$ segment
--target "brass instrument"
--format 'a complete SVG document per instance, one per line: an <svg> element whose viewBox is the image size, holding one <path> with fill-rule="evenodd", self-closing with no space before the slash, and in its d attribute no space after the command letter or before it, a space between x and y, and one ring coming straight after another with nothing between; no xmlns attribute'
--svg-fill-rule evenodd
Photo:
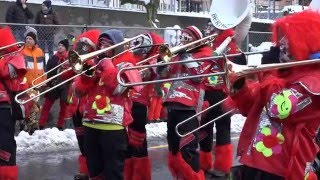
<svg viewBox="0 0 320 180"><path fill-rule="evenodd" d="M190 51L204 45L208 45L210 43L214 41L214 40L217 36L217 34L214 34L210 35L201 39L194 41L184 45L176 46L172 48L170 48L166 45L160 47L159 54L160 58L165 62L170 62L172 58L180 52L183 51L189 52Z"/></svg>
<svg viewBox="0 0 320 180"><path fill-rule="evenodd" d="M19 49L13 52L8 53L1 55L0 54L0 58L2 58L6 56L10 56L11 55L22 51L24 47L24 44L26 43L22 42L17 42L6 46L0 47L0 52L3 50L10 48L14 46L17 46L18 48Z"/></svg>
<svg viewBox="0 0 320 180"><path fill-rule="evenodd" d="M233 83L239 79L253 74L272 70L289 68L307 65L317 64L320 63L320 59L307 60L285 63L278 63L270 64L254 65L252 66L235 64L229 60L227 55L223 55L226 59L225 66L225 72L221 73L226 77L224 77L227 89L231 90ZM218 105L223 103L226 99L223 100L200 112L193 116L179 123L176 127L176 132L180 137L184 137L206 126L211 123L216 121L235 110L230 110L227 112L199 127L185 134L181 134L179 131L179 127L204 112Z"/></svg>
<svg viewBox="0 0 320 180"><path fill-rule="evenodd" d="M91 59L95 58L100 55L116 48L124 45L131 41L135 40L136 39L143 35L139 35L132 38L130 38L122 42L106 48L90 53L84 55L80 55L75 51L70 51L69 53L68 60L71 67L67 69L36 85L26 90L19 93L15 96L15 101L20 104L24 104L35 99L44 94L50 91L55 89L60 86L69 82L88 71L92 70L93 69L99 65L99 63L93 66L86 70L83 70L83 66L85 62ZM56 85L40 93L35 96L23 101L19 99L19 97L32 90L37 89L44 84L50 81L64 73L71 70L72 70L77 74L72 77L63 81Z"/></svg>

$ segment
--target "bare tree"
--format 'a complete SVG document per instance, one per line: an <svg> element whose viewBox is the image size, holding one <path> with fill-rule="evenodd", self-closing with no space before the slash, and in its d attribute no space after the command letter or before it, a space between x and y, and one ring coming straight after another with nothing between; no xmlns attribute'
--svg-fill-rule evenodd
<svg viewBox="0 0 320 180"><path fill-rule="evenodd" d="M121 5L128 4L126 3L132 4L143 5L145 7L147 14L147 25L151 27L155 27L157 28L156 22L157 18L157 13L159 6L160 0L150 0L150 2L141 1L137 0L119 0L121 1Z"/></svg>

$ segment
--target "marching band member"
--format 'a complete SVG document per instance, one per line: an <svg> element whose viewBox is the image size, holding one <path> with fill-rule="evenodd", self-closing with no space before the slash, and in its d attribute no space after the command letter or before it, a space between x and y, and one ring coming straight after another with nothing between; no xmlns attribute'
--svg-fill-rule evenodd
<svg viewBox="0 0 320 180"><path fill-rule="evenodd" d="M199 140L198 132L195 132L184 138L180 138L175 131L176 125L191 116L195 115L198 108L202 106L204 92L201 88L201 78L188 80L172 82L169 91L164 100L164 105L168 109L167 130L167 137L169 148L168 161L168 165L172 175L177 178L196 180L204 179L204 174L199 165L199 154L197 151ZM179 77L180 76L185 76L189 74L201 74L203 71L199 63L195 62L183 63L176 65L172 65L168 67L157 67L161 78L165 78L169 76ZM174 61L183 61L193 59L195 58L208 57L212 56L212 49L208 46L204 45L195 49L190 52L181 54L175 57ZM194 26L189 26L182 30L182 33L180 39L183 44L186 44L202 38L203 36L200 30ZM188 132L199 125L197 118L195 118L180 128L180 132Z"/></svg>
<svg viewBox="0 0 320 180"><path fill-rule="evenodd" d="M68 108L65 119L72 118L73 124L74 125L79 147L81 153L78 158L79 173L75 175L75 179L79 180L84 179L88 179L89 173L87 166L86 155L84 147L84 128L82 124L82 120L84 108L86 104L86 96L78 97L74 94L75 82L72 82L68 93L68 99L69 103ZM81 34L77 37L72 48L81 55L83 54L87 54L96 50L98 43L98 39L101 33L100 30L92 29ZM69 72L62 74L62 79L67 79L74 75L74 71L69 71ZM63 70L69 68L68 64L62 67Z"/></svg>
<svg viewBox="0 0 320 180"><path fill-rule="evenodd" d="M0 50L0 67L1 71L0 76L0 117L0 153L0 179L18 180L18 166L16 166L16 142L14 137L16 120L22 120L29 116L33 103L32 101L23 105L18 104L14 99L15 94L28 88L25 77L26 72L26 68L24 56L20 53L11 54L18 49L17 46L12 46L12 47ZM0 48L11 44L16 43L15 39L9 27L0 28ZM11 53L10 55L3 56L4 54L8 54Z"/></svg>
<svg viewBox="0 0 320 180"><path fill-rule="evenodd" d="M150 106L150 95L153 91L153 85L146 85L142 90L138 92L133 89L130 92L130 96L133 102L132 111L133 122L128 126L129 145L128 147L127 158L125 162L125 180L151 180L151 165L150 160L148 154L146 134L146 130L145 125L147 124L148 106ZM160 46L154 46L152 45L161 44L165 41L158 35L152 32L145 34L139 43L140 44L147 47L137 48L133 50L135 57L141 60L151 57L157 54ZM156 71L152 68L142 72L143 74L143 80L150 80L156 78ZM145 63L148 64L153 64L157 63L157 57L156 57Z"/></svg>
<svg viewBox="0 0 320 180"><path fill-rule="evenodd" d="M62 86L51 91L46 94L45 93L45 98L42 110L41 111L39 122L39 127L40 129L44 129L45 125L47 122L49 115L49 113L56 99L60 99L60 110L58 120L56 125L59 130L63 130L65 113L66 113L66 107L67 93L69 86L70 85L66 84ZM66 39L62 40L58 43L58 49L57 53L50 58L47 63L46 68L46 72L50 71L52 69L67 60L68 55L69 41ZM48 83L47 87L53 87L59 83L59 80L56 78ZM48 73L47 78L49 78L57 74L59 70L55 70Z"/></svg>
<svg viewBox="0 0 320 180"><path fill-rule="evenodd" d="M231 125L231 119L230 115L227 115L222 118L216 122L212 123L200 130L200 166L204 171L208 171L213 169L213 176L224 176L227 174L229 174L232 166L232 159L233 153L231 141L230 127ZM204 100L208 101L209 105L213 105L226 98L227 96L224 91L224 85L222 84L223 80L221 76L212 76L207 78L204 82L205 94ZM214 41L212 46L213 50L220 46L227 37L232 37L234 34L234 30L231 29L223 30L216 29L209 20L207 29L209 30L210 34L217 33L218 35ZM224 113L222 106L218 106L208 111L205 116L202 116L201 124L205 124L220 115ZM210 66L208 69L208 73L221 72L223 68L224 59L218 59L215 61L207 61L203 64ZM234 54L239 52L238 48L234 39L228 44L225 54ZM214 152L215 153L214 164L212 161L213 135L213 129L214 123L216 126L216 142Z"/></svg>
<svg viewBox="0 0 320 180"><path fill-rule="evenodd" d="M123 179L123 174L125 155L127 148L127 138L126 127L131 124L133 120L131 114L132 102L128 96L128 89L119 85L116 78L117 72L121 68L135 65L135 59L132 53L128 51L120 55L118 54L124 51L124 46L122 45L99 56L98 62L89 61L85 63L85 70L98 63L98 67L95 69L88 70L87 75L83 75L75 81L75 89L78 94L87 95L87 100L85 108L83 120L84 130L84 145L87 158L87 163L91 179ZM98 49L103 49L124 41L123 32L112 29L101 34L99 38ZM132 70L124 73L122 77L123 81L138 82L142 80L138 70ZM136 90L140 92L141 86L135 86ZM119 56L113 58L111 57L118 55Z"/></svg>
<svg viewBox="0 0 320 180"><path fill-rule="evenodd" d="M315 175L312 171L312 161L314 160L319 148L315 141L316 133L320 123L319 116L320 100L319 93L320 86L317 82L320 77L319 68L319 64L313 64L272 71L261 75L258 83L251 83L242 78L234 82L230 92L231 101L228 106L234 105L247 118L240 136L237 153L240 158L240 163L244 164L243 180L254 177L261 179L286 179L290 180L299 179L316 179ZM289 62L296 62L308 59L318 59L320 52L320 37L318 31L320 27L320 16L317 12L313 12L308 10L278 19L273 25L273 37L274 41L281 50L277 59L284 63ZM237 59L241 64L245 64L246 58L243 56ZM309 36L301 36L301 34L306 34Z"/></svg>

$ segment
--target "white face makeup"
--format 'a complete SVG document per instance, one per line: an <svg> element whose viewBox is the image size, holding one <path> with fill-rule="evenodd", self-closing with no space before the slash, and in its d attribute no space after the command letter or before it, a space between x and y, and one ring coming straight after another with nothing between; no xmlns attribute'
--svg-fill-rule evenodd
<svg viewBox="0 0 320 180"><path fill-rule="evenodd" d="M193 39L188 33L182 32L182 34L180 36L180 41L182 44L186 44L193 41Z"/></svg>
<svg viewBox="0 0 320 180"><path fill-rule="evenodd" d="M282 37L279 42L280 52L280 62L288 62L292 60L289 53L289 46L288 41L286 37Z"/></svg>

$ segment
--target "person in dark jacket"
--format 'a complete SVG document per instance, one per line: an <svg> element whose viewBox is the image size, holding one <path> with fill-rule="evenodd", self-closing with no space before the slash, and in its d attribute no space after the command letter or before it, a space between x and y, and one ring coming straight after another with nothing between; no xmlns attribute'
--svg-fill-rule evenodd
<svg viewBox="0 0 320 180"><path fill-rule="evenodd" d="M55 101L55 100L60 99L60 110L58 120L56 125L58 129L62 130L64 125L64 118L66 111L66 107L67 93L69 85L65 83L65 85L59 87L51 91L45 95L45 99L43 107L41 113L39 121L39 127L40 129L44 129L45 125L47 122L50 110L53 105ZM50 58L47 64L46 68L46 72L48 72L48 78L52 77L58 73L58 69L49 72L49 71L60 64L66 60L67 60L68 54L69 43L67 39L66 39L59 41L58 48L58 52ZM58 84L60 80L56 78L48 83L48 87L52 87Z"/></svg>
<svg viewBox="0 0 320 180"><path fill-rule="evenodd" d="M50 0L45 0L42 4L42 8L37 14L35 20L35 24L52 25L59 25L60 23L57 13L52 9L52 5ZM53 56L54 35L54 34L56 27L48 26L42 26L38 28L39 36L39 45L45 52L49 53L49 57ZM46 47L47 47L47 51L46 51Z"/></svg>
<svg viewBox="0 0 320 180"><path fill-rule="evenodd" d="M34 16L33 14L27 6L26 1L27 0L16 0L16 4L12 5L7 9L6 16L6 23L7 23L28 24L28 20L34 18ZM15 36L18 41L24 41L24 36L25 26L23 25L12 25L11 27L13 32Z"/></svg>

